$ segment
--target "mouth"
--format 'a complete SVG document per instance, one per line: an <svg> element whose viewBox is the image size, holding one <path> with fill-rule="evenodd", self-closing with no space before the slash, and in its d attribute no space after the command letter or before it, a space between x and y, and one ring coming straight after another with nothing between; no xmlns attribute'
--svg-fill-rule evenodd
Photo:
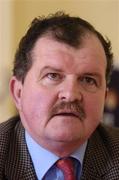
<svg viewBox="0 0 119 180"><path fill-rule="evenodd" d="M57 113L53 115L53 117L56 116L60 116L73 117L79 118L79 117L78 113L74 112L59 112L61 113Z"/></svg>

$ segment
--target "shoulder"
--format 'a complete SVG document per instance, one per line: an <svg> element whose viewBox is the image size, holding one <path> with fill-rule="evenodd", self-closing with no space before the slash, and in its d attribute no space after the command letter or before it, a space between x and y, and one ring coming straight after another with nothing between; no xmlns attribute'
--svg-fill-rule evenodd
<svg viewBox="0 0 119 180"><path fill-rule="evenodd" d="M9 152L9 148L12 141L13 141L13 137L12 139L15 130L18 125L20 122L19 117L16 117L12 118L8 120L7 121L0 124L0 179L2 176L2 174L4 170L4 166Z"/></svg>
<svg viewBox="0 0 119 180"><path fill-rule="evenodd" d="M103 159L107 157L110 159L115 160L116 163L117 158L119 163L119 128L109 127L102 124L100 124L92 135L89 139L87 148L88 156L89 154L94 157L95 155L95 159Z"/></svg>
<svg viewBox="0 0 119 180"><path fill-rule="evenodd" d="M19 117L15 117L11 118L8 120L0 124L0 153L3 152L3 153L6 152L9 147L9 145L13 140L13 138L12 138L15 133L16 130L15 129L19 126L20 122L20 121Z"/></svg>
<svg viewBox="0 0 119 180"><path fill-rule="evenodd" d="M6 121L1 123L0 126L0 137L4 134L11 132L15 127L20 120L18 116L14 117L13 117Z"/></svg>
<svg viewBox="0 0 119 180"><path fill-rule="evenodd" d="M8 146L9 146L10 141L12 141L12 133L13 135L16 128L20 122L20 121L19 117L14 117L0 124L0 154L2 150L3 151L6 151Z"/></svg>
<svg viewBox="0 0 119 180"><path fill-rule="evenodd" d="M119 145L119 128L107 126L103 124L101 124L97 129L98 135L99 133L100 138L104 139L102 140L108 143Z"/></svg>
<svg viewBox="0 0 119 180"><path fill-rule="evenodd" d="M98 154L100 151L100 155L103 152L107 154L108 153L111 159L112 156L112 160L114 157L114 159L118 157L119 159L119 128L116 128L103 125L105 124L100 124L97 128L95 132L92 135L89 141L92 148L93 148L93 153L95 150Z"/></svg>
<svg viewBox="0 0 119 180"><path fill-rule="evenodd" d="M107 150L108 152L108 150L111 151L109 150L113 151L117 151L118 153L119 149L119 128L116 128L104 125L105 124L100 124L90 138L90 140L89 140L93 145L96 144L99 149L99 147L100 145L100 149L106 148Z"/></svg>
<svg viewBox="0 0 119 180"><path fill-rule="evenodd" d="M83 168L83 176L86 177L84 178L89 177L89 179L97 179L96 177L100 177L98 179L117 179L118 176L119 178L119 169L118 171L119 163L119 128L108 127L102 124L100 124L90 138L89 138L85 154ZM89 176L90 174L90 178Z"/></svg>

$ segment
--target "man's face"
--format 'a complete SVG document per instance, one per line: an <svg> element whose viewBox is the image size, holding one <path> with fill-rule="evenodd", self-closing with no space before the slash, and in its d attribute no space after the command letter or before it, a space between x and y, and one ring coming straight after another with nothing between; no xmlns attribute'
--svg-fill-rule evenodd
<svg viewBox="0 0 119 180"><path fill-rule="evenodd" d="M105 78L106 66L106 59L104 51L102 46L99 40L93 35L87 35L84 39L80 47L78 48L74 48L63 43L58 42L50 37L43 37L39 39L36 43L32 52L33 65L27 74L25 80L23 84L15 78L13 77L11 81L12 92L24 126L34 139L44 147L52 151L60 145L66 145L70 144L70 147L74 145L74 149L88 139L91 134L96 128L102 118L103 111L105 99L106 89L106 82Z"/></svg>

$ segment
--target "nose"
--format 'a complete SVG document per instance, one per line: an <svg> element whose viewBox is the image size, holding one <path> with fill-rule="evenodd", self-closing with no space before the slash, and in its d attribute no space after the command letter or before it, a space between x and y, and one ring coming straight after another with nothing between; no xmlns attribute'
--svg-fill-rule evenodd
<svg viewBox="0 0 119 180"><path fill-rule="evenodd" d="M79 85L77 81L72 79L71 79L64 81L60 88L59 95L59 99L67 102L72 102L76 100L82 101L83 99L83 95L81 91L80 90Z"/></svg>

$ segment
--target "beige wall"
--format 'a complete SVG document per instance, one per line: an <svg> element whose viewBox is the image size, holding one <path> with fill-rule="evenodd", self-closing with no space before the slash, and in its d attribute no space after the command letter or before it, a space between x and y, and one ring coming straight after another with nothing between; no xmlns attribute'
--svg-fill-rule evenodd
<svg viewBox="0 0 119 180"><path fill-rule="evenodd" d="M19 39L24 33L26 29L26 28L34 17L45 14L46 15L50 13L56 12L58 10L64 10L69 13L73 15L77 15L82 17L83 18L88 20L100 31L105 35L106 35L111 39L114 53L116 57L118 57L119 51L119 0L16 0L15 7L14 5L15 29L15 44L17 43Z"/></svg>
<svg viewBox="0 0 119 180"><path fill-rule="evenodd" d="M76 15L88 20L101 32L109 37L112 43L112 45L116 63L119 64L119 0L0 0L0 49L3 49L0 52L0 61L2 65L0 68L0 75L2 72L2 80L5 84L5 86L0 83L0 97L2 97L0 100L0 121L4 120L10 116L10 114L13 114L13 110L9 104L10 104L8 92L8 85L7 87L9 76L9 70L11 70L11 64L15 50L17 46L18 42L25 32L29 24L34 17L41 15L45 15L56 12L58 10L64 10L72 15ZM7 77L6 71L8 71L8 77ZM2 71L3 68L3 73Z"/></svg>
<svg viewBox="0 0 119 180"><path fill-rule="evenodd" d="M12 105L11 107L11 99L9 98L8 87L9 80L10 74L10 66L12 62L12 50L13 38L12 34L13 28L13 24L12 17L13 19L12 12L12 3L5 0L0 0L0 121L2 121L9 117L13 112L14 110Z"/></svg>

